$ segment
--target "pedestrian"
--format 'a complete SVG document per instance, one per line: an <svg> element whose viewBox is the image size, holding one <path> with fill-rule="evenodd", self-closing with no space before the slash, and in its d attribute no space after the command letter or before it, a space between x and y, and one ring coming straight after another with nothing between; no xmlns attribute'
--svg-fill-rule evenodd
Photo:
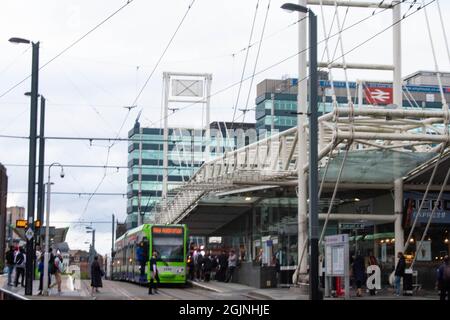
<svg viewBox="0 0 450 320"><path fill-rule="evenodd" d="M450 301L450 266L449 257L450 256L446 255L443 260L443 262L439 268L438 271L438 287L440 291L440 300L446 300Z"/></svg>
<svg viewBox="0 0 450 320"><path fill-rule="evenodd" d="M197 255L196 266L196 274L197 278L199 281L204 279L203 264L204 257L201 251L199 251Z"/></svg>
<svg viewBox="0 0 450 320"><path fill-rule="evenodd" d="M228 274L226 279L225 282L227 282L227 283L231 281L235 270L237 265L237 261L238 259L234 249L231 249L230 252L228 259Z"/></svg>
<svg viewBox="0 0 450 320"><path fill-rule="evenodd" d="M158 255L156 251L153 251L152 258L151 256L150 263L150 272L151 276L149 288L149 294L153 294L152 289L154 289L154 293L156 294L158 293L157 288L160 282L158 272L157 265L157 261Z"/></svg>
<svg viewBox="0 0 450 320"><path fill-rule="evenodd" d="M22 276L21 281L21 287L25 287L24 283L25 279L25 275L26 259L25 250L21 247L19 251L15 257L14 263L15 265L16 274L15 281L15 287L18 287L19 277Z"/></svg>
<svg viewBox="0 0 450 320"><path fill-rule="evenodd" d="M94 292L99 293L98 287L102 287L102 278L104 275L104 273L98 261L98 256L95 256L93 261L91 265L91 279L92 295L94 295Z"/></svg>
<svg viewBox="0 0 450 320"><path fill-rule="evenodd" d="M45 260L44 255L41 255L38 262L38 272L40 273L39 282L39 291L38 295L42 295L43 287L44 269L44 262ZM48 277L48 287L50 287L50 274Z"/></svg>
<svg viewBox="0 0 450 320"><path fill-rule="evenodd" d="M372 252L369 253L368 262L369 266L371 265L378 266L378 262L376 258L373 254ZM376 294L376 289L374 288L369 290L371 296L377 295Z"/></svg>
<svg viewBox="0 0 450 320"><path fill-rule="evenodd" d="M218 258L218 270L216 274L216 280L221 281L219 282L224 282L226 278L226 274L228 266L228 258L227 254L225 250L222 250L222 251Z"/></svg>
<svg viewBox="0 0 450 320"><path fill-rule="evenodd" d="M7 284L8 286L12 286L12 275L14 268L14 246L10 246L9 250L6 253L6 263L8 276L8 280Z"/></svg>
<svg viewBox="0 0 450 320"><path fill-rule="evenodd" d="M202 261L202 265L203 277L205 282L209 282L211 274L213 263L211 257L209 253L206 253L205 256Z"/></svg>
<svg viewBox="0 0 450 320"><path fill-rule="evenodd" d="M61 294L62 290L61 288L62 280L61 275L64 271L63 259L60 253L58 252L54 257L54 262L52 268L52 272L53 270L56 282L57 283L53 283L50 287L52 287L56 284L57 284L58 292L58 294Z"/></svg>
<svg viewBox="0 0 450 320"><path fill-rule="evenodd" d="M55 274L55 269L54 265L55 261L55 256L53 253L53 252L52 248L49 248L48 250L49 256L48 269L48 273L49 289L51 286L51 276Z"/></svg>
<svg viewBox="0 0 450 320"><path fill-rule="evenodd" d="M195 276L197 280L200 280L201 272L200 273L202 256L201 253L200 248L197 247L193 254L193 258L195 270Z"/></svg>
<svg viewBox="0 0 450 320"><path fill-rule="evenodd" d="M362 295L362 284L364 283L365 277L365 266L364 259L358 252L358 254L355 259L352 266L353 276L355 280L357 289L357 297L361 297Z"/></svg>
<svg viewBox="0 0 450 320"><path fill-rule="evenodd" d="M280 262L276 255L277 254L273 254L272 256L272 260L271 265L274 266L275 266L276 280L276 287L279 287L280 283Z"/></svg>
<svg viewBox="0 0 450 320"><path fill-rule="evenodd" d="M188 276L189 280L193 281L195 277L195 266L194 262L193 257L192 255L189 255L187 259L187 264L189 272L188 271Z"/></svg>
<svg viewBox="0 0 450 320"><path fill-rule="evenodd" d="M400 291L401 281L402 277L404 277L406 267L406 263L405 258L403 252L398 252L397 256L399 260L395 269L394 276L395 274L395 292L396 296L400 296Z"/></svg>

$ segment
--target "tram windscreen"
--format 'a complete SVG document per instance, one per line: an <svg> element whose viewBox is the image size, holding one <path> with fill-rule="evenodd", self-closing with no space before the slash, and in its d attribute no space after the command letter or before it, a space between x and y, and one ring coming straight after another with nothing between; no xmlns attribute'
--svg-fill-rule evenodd
<svg viewBox="0 0 450 320"><path fill-rule="evenodd" d="M166 262L180 262L184 261L184 238L183 233L179 234L173 234L161 233L153 232L153 250L158 252L158 258Z"/></svg>

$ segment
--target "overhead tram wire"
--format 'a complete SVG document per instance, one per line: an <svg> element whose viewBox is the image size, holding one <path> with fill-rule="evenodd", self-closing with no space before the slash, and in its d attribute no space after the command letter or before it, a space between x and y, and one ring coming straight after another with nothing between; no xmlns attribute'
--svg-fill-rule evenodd
<svg viewBox="0 0 450 320"><path fill-rule="evenodd" d="M46 67L49 64L58 58L74 46L105 23L117 14L134 1L135 0L127 0L127 2L99 23L68 46L65 48L55 56L41 66L39 67L39 71ZM0 95L0 99L6 95L31 77L31 75L30 75L25 78L11 87Z"/></svg>
<svg viewBox="0 0 450 320"><path fill-rule="evenodd" d="M56 191L52 191L52 195L77 195L81 197L82 196L92 195L92 193L86 192L70 192ZM120 196L124 197L128 194L126 193L108 192L104 192L102 193L97 193L94 195L99 196ZM29 192L25 191L9 191L6 193L11 194L26 194Z"/></svg>
<svg viewBox="0 0 450 320"><path fill-rule="evenodd" d="M137 140L126 138L103 137L81 137L59 136L61 137L55 136L51 136L49 137L44 137L44 139L49 140L71 140L96 141L105 141L112 142L110 141L121 142L132 142ZM0 138L15 139L22 139L26 140L30 138L28 136L10 135L0 135ZM158 143L166 141L167 140L154 139L149 139L151 138L147 139L143 139L143 142L153 142ZM180 141L176 140L168 140L170 142L181 142L181 139Z"/></svg>
<svg viewBox="0 0 450 320"><path fill-rule="evenodd" d="M255 24L258 10L259 6L259 0L257 0L255 11L251 28L248 44L245 58L243 68L241 75L241 79L239 83L238 94L237 92L236 102L234 108L232 122L231 126L233 126L235 119L239 101L241 89L242 89L243 80L248 59L249 51L252 39Z"/></svg>
<svg viewBox="0 0 450 320"><path fill-rule="evenodd" d="M160 63L175 37L182 25L190 10L195 2L195 0L192 0L176 29L158 60L149 76L147 78L144 84L131 105L132 106L136 105L141 95ZM129 108L127 114L122 123L118 131L117 138L119 136L128 118L131 110L131 108ZM115 145L117 140L114 140L108 148L107 154L106 165L108 164L110 151L113 146ZM99 183L96 188L93 194L95 194L102 184L106 177L106 170ZM84 215L92 198L90 197L87 202L85 207L81 215L81 217ZM143 109L141 107L141 112Z"/></svg>
<svg viewBox="0 0 450 320"><path fill-rule="evenodd" d="M413 12L408 15L403 17L399 20L380 31L376 33L367 39L357 45L337 58L333 59L330 63L333 63L340 59L344 56L357 49L378 36L388 30L394 26L432 3L437 0L432 0L426 4L419 7ZM257 74L264 72L296 56L302 52L307 50L310 48L305 48L307 49L301 51L282 60L264 69L260 70ZM328 39L337 35L340 33L342 34L345 31L374 16L376 13L372 14L372 15L362 19L346 28L342 29L337 33L328 38ZM240 82L233 84L228 86L210 95L211 97L227 90L231 88L240 83ZM309 78L309 75L308 75L302 79L298 79L298 83L302 82ZM188 108L195 104L195 102L179 109L181 110ZM392 5L390 9L396 5L400 5L401 3L402 2ZM323 42L326 40L324 39L320 41L319 40L318 44ZM376 14L378 14L388 9L386 8ZM245 79L241 81L244 81L250 79L250 76ZM325 68L320 68L317 70L322 70Z"/></svg>
<svg viewBox="0 0 450 320"><path fill-rule="evenodd" d="M391 9L397 5L401 5L400 1L399 3L393 4L391 8L385 8L373 14L367 16L341 30L341 33L350 29L370 19L379 14ZM310 48L306 48L305 50L300 51L285 58L267 67L256 72L255 75L258 75L267 71L295 57L301 53L306 51ZM232 88L244 81L250 80L251 76L249 76L240 81L236 82L229 85L209 95L208 98L212 97L227 91ZM180 112L189 108L195 105L202 100L198 100L178 109L176 112L167 115L167 117L173 116L175 113ZM357 49L357 47L361 46L380 34L376 35L370 38L363 43L361 43L352 49L353 50ZM164 116L163 118L150 122L150 125L153 125L162 120L164 120ZM338 35L340 33L338 32L327 38L330 39ZM323 43L326 39L321 39L323 40L318 41L318 44ZM331 61L332 63L336 61L342 57L339 57ZM414 12L402 19L398 21L400 21L406 18L415 13ZM326 68L319 68L320 72ZM393 24L388 27L388 29L394 26ZM299 81L306 80L304 79L299 79ZM437 1L436 0L432 0L431 2ZM383 32L387 30L383 30L380 35Z"/></svg>
<svg viewBox="0 0 450 320"><path fill-rule="evenodd" d="M243 115L242 126L245 121L245 117L248 110L249 112L248 105L252 89L252 87L259 58L264 35L269 11L271 2L271 0L268 0L268 3L265 17L260 39L257 53L253 70L253 72L251 80L249 87L247 98L245 105L245 111L243 111Z"/></svg>

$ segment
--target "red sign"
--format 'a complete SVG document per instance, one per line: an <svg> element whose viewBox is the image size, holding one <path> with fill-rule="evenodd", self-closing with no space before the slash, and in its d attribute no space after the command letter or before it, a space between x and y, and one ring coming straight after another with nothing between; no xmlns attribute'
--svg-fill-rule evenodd
<svg viewBox="0 0 450 320"><path fill-rule="evenodd" d="M393 89L391 88L366 87L365 90L365 95L366 99L369 104L378 105L385 105L392 104L393 102Z"/></svg>

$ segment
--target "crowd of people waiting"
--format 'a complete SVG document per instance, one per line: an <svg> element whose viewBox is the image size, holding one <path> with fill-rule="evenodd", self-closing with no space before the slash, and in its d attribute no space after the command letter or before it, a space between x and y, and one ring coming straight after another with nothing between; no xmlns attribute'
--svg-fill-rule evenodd
<svg viewBox="0 0 450 320"><path fill-rule="evenodd" d="M232 281L235 270L239 264L239 259L234 249L230 249L229 251L223 249L217 254L213 254L213 251L209 250L204 250L204 246L196 247L191 246L190 254L188 258L189 278L191 280L195 280L208 282L213 279L222 282L228 282Z"/></svg>

